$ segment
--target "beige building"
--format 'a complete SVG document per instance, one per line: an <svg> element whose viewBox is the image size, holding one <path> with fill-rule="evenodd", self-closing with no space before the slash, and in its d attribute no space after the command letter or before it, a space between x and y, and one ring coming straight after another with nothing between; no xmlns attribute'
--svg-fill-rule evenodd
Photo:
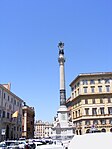
<svg viewBox="0 0 112 149"><path fill-rule="evenodd" d="M37 120L39 121L36 121L35 126L35 138L46 138L51 137L52 133L52 129L51 129L53 125L51 123L47 122L42 122L41 120Z"/></svg>
<svg viewBox="0 0 112 149"><path fill-rule="evenodd" d="M31 107L27 106L24 102L24 106L22 108L22 115L23 113L22 122L22 137L29 139L34 138L34 128L35 114L34 107Z"/></svg>
<svg viewBox="0 0 112 149"><path fill-rule="evenodd" d="M23 100L13 93L12 93L10 89L11 85L10 83L8 84L0 84L0 141L1 141L5 139L17 139L21 137L22 133L22 106Z"/></svg>
<svg viewBox="0 0 112 149"><path fill-rule="evenodd" d="M74 126L75 133L78 134L83 134L88 132L91 130L96 129L100 131L110 132L111 131L112 133L112 72L106 72L104 73L95 73L81 74L76 77L71 83L70 85L71 89L71 96L67 101L67 106L69 109L71 114L71 118Z"/></svg>

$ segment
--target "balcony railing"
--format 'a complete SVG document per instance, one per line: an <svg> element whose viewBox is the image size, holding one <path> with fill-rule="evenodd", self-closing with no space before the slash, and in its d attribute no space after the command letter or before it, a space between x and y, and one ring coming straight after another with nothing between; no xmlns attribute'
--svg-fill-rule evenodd
<svg viewBox="0 0 112 149"><path fill-rule="evenodd" d="M1 118L1 121L4 123L15 124L19 124L18 119L17 121L17 117L16 119L14 118L8 118L4 117L6 118Z"/></svg>

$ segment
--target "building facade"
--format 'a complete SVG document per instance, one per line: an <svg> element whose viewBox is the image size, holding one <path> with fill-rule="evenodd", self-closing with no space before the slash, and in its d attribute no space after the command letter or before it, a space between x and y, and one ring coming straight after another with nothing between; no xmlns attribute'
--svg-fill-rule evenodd
<svg viewBox="0 0 112 149"><path fill-rule="evenodd" d="M22 137L29 139L34 138L34 126L35 116L35 112L34 107L30 107L28 106L24 103L23 107L22 108L22 115L23 113L22 122Z"/></svg>
<svg viewBox="0 0 112 149"><path fill-rule="evenodd" d="M81 74L76 77L71 83L70 85L71 89L71 95L69 99L68 99L66 103L71 115L71 117L74 127L75 133L79 135L90 132L90 130L95 129L99 131L108 132L112 132L112 72L106 72L104 73L95 73Z"/></svg>
<svg viewBox="0 0 112 149"><path fill-rule="evenodd" d="M42 122L41 120L37 120L39 121L36 121L35 126L35 138L47 138L51 137L52 133L52 129L53 125L51 123L47 122Z"/></svg>
<svg viewBox="0 0 112 149"><path fill-rule="evenodd" d="M21 137L22 133L22 106L23 100L21 99L13 93L10 90L10 83L8 84L0 84L0 141L7 139L17 139Z"/></svg>

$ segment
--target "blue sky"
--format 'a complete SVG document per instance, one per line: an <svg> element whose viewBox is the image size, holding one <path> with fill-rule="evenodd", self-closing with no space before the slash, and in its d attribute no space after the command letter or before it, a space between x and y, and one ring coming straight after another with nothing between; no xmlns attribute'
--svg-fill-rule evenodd
<svg viewBox="0 0 112 149"><path fill-rule="evenodd" d="M112 72L112 4L112 0L43 0L1 0L0 3L0 58L1 62L0 73L0 83L6 83L11 82L11 91L21 98L30 106L35 108L36 117L35 115L36 120L40 120L52 122L53 118L56 114L59 107L59 75L58 52L58 46L59 41L63 41L65 44L65 56L66 58L65 69L66 89L67 99L70 95L70 89L69 85L72 81L79 73L100 72Z"/></svg>

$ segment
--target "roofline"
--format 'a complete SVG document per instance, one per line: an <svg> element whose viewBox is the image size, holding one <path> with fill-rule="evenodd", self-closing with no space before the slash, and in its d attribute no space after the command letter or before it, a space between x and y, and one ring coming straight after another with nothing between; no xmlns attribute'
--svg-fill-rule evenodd
<svg viewBox="0 0 112 149"><path fill-rule="evenodd" d="M17 98L23 102L25 102L23 100L16 95L6 88L1 84L0 83L0 87L9 93L16 98Z"/></svg>
<svg viewBox="0 0 112 149"><path fill-rule="evenodd" d="M88 76L96 76L97 74L97 76L101 75L105 76L108 75L112 75L112 72L93 72L91 73L81 73L71 82L69 86L70 86L81 77Z"/></svg>

